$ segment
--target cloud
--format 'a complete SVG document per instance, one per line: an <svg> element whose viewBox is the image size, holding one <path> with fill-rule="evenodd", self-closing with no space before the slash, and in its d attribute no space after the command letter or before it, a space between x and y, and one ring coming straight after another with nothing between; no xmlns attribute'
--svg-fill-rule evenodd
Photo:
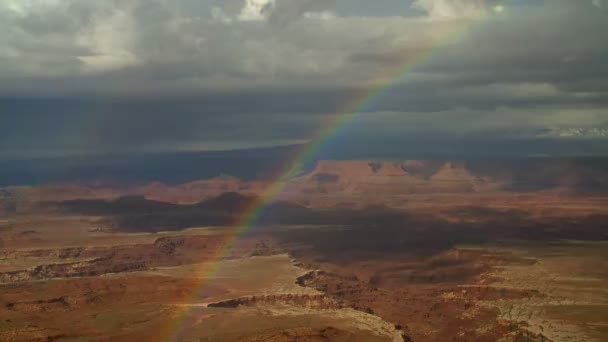
<svg viewBox="0 0 608 342"><path fill-rule="evenodd" d="M108 16L95 18L92 24L79 33L76 40L91 53L77 57L83 64L83 72L104 72L136 65L140 62L131 50L133 45L133 20L129 13L117 10Z"/></svg>
<svg viewBox="0 0 608 342"><path fill-rule="evenodd" d="M271 23L279 25L285 25L310 13L323 13L335 7L336 0L245 0L240 12L236 18L246 21L262 21L267 20Z"/></svg>
<svg viewBox="0 0 608 342"><path fill-rule="evenodd" d="M172 94L187 92L226 91L295 88L348 88L390 80L393 72L402 65L415 65L419 81L434 82L437 87L446 82L546 83L562 89L576 87L578 92L592 92L602 88L605 77L601 67L608 51L601 33L608 27L601 11L593 11L591 5L560 0L542 5L528 5L520 9L513 2L509 9L496 18L470 21L459 19L498 7L500 2L473 0L417 0L412 4L427 11L423 16L408 13L407 5L401 9L403 16L340 16L339 12L326 15L337 8L332 0L230 0L219 2L208 0L206 7L190 0L134 0L93 2L81 0L32 0L0 4L0 93L94 93L123 92ZM445 18L439 21L427 20L429 16Z"/></svg>
<svg viewBox="0 0 608 342"><path fill-rule="evenodd" d="M487 0L414 0L413 6L426 12L432 17L437 18L448 18L471 17L476 17L489 13L491 7L489 5Z"/></svg>
<svg viewBox="0 0 608 342"><path fill-rule="evenodd" d="M90 122L105 122L112 127L126 127L113 135L108 128L93 132L90 147L106 144L116 149L126 144L146 144L155 139L176 147L182 139L210 144L210 140L281 141L307 139L329 113L333 113L354 100L355 94L369 94L372 90L385 89L359 109L368 121L369 136L381 132L399 135L392 127L399 127L408 134L417 134L406 127L418 127L422 135L456 134L458 124L476 126L475 132L508 131L503 125L509 117L501 108L517 113L516 130L541 129L545 126L575 126L576 117L585 118L585 127L604 124L602 116L608 106L608 44L603 34L608 28L605 11L598 10L591 1L514 1L436 0L396 1L392 10L377 11L370 15L361 1L339 2L328 0L107 0L9 0L0 2L0 104L4 117L30 111L30 119L41 113L57 116L69 110L74 120L58 120L57 133L66 125L72 134L52 134L66 140L65 144L78 144L82 138L78 132ZM3 133L0 143L19 140L14 136L31 137L45 128L28 120ZM67 98L66 103L6 105L7 99L34 99L48 97ZM562 108L561 121L542 113ZM344 14L343 4L360 3ZM122 121L107 114L115 112L126 118ZM176 121L173 137L166 130ZM483 120L476 120L481 113L489 115ZM41 144L42 139L33 139L31 144ZM11 146L28 145L25 140Z"/></svg>
<svg viewBox="0 0 608 342"><path fill-rule="evenodd" d="M336 0L275 0L274 5L270 10L268 18L271 23L282 25L286 25L286 24L304 16L309 13L326 13L336 6Z"/></svg>
<svg viewBox="0 0 608 342"><path fill-rule="evenodd" d="M245 0L241 11L238 16L239 19L247 21L252 20L264 20L274 5L275 5L274 0Z"/></svg>

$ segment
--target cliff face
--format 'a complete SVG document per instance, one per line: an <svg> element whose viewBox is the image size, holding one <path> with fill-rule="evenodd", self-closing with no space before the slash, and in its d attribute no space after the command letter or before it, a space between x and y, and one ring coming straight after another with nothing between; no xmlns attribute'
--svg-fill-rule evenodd
<svg viewBox="0 0 608 342"><path fill-rule="evenodd" d="M295 180L291 188L293 192L312 193L326 192L336 195L342 193L352 195L358 193L365 193L371 196L402 195L417 193L461 193L476 192L488 187L498 187L499 184L477 176L468 171L463 163L428 161L389 161L385 162L371 161L319 161L313 171Z"/></svg>
<svg viewBox="0 0 608 342"><path fill-rule="evenodd" d="M335 174L341 177L351 179L370 177L379 177L383 176L387 177L394 176L404 176L408 173L402 169L399 162L385 162L363 161L319 161L311 174Z"/></svg>
<svg viewBox="0 0 608 342"><path fill-rule="evenodd" d="M440 190L448 192L479 191L500 189L511 191L563 190L589 192L608 191L608 162L601 160L543 160L525 159L523 160L484 160L462 161L419 160L397 161L319 161L313 171L299 179L308 181L323 180L327 183L369 183L415 184L422 187L422 191L436 192ZM446 186L450 184L458 186Z"/></svg>
<svg viewBox="0 0 608 342"><path fill-rule="evenodd" d="M322 294L306 294L302 295L296 294L280 294L276 295L265 295L245 297L233 299L215 303L208 304L208 307L213 308L236 308L240 306L269 305L286 305L314 309L338 309L343 307L336 302L336 301Z"/></svg>
<svg viewBox="0 0 608 342"><path fill-rule="evenodd" d="M535 192L608 193L608 162L601 160L551 160L491 160L457 161L423 160L388 161L319 161L311 171L280 185L281 190L276 199L308 207L360 207L377 206L402 207L410 195L439 194L464 194L481 193L499 190L516 194ZM249 197L263 196L268 190L276 187L276 183L266 180L244 180L232 177L217 177L178 185L169 185L158 183L120 187L110 185L81 183L0 189L0 214L58 211L62 209L57 203L71 200L96 199L112 200L125 196L137 196L141 199L184 205L191 205L216 198L227 192ZM162 203L155 203L160 208L164 207Z"/></svg>
<svg viewBox="0 0 608 342"><path fill-rule="evenodd" d="M131 272L144 270L148 268L144 262L134 262L114 263L111 258L102 258L90 261L60 264L41 265L28 270L24 270L0 273L0 283L9 283L26 282L36 280L45 280L57 278L87 277L115 273Z"/></svg>

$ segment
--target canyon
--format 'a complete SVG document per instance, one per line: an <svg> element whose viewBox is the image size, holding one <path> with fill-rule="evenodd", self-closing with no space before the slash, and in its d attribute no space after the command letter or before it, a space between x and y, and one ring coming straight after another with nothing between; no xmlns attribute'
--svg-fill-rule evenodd
<svg viewBox="0 0 608 342"><path fill-rule="evenodd" d="M606 309L608 218L608 179L604 160L429 161L321 161L285 180L245 179L223 176L181 184L145 183L123 184L79 182L3 188L0 194L0 339L10 341L84 340L279 341L570 341L600 341L608 337ZM255 210L259 214L244 227L243 216ZM279 189L269 202L266 194L273 189Z"/></svg>

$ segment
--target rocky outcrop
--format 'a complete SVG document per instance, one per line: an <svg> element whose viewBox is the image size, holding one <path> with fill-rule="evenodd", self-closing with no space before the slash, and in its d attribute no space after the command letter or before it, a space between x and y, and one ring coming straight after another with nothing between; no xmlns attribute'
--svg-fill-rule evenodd
<svg viewBox="0 0 608 342"><path fill-rule="evenodd" d="M208 307L213 308L236 308L240 306L271 305L286 305L314 309L338 309L343 307L338 302L322 294L313 295L309 294L299 295L301 294L279 294L277 295L265 295L244 297L208 304Z"/></svg>
<svg viewBox="0 0 608 342"><path fill-rule="evenodd" d="M6 309L11 311L26 312L44 312L63 311L69 309L70 305L67 297L58 297L44 300L26 301L14 302L10 302L5 305Z"/></svg>
<svg viewBox="0 0 608 342"><path fill-rule="evenodd" d="M168 237L160 238L155 241L154 245L159 251L165 255L174 255L177 249L182 247L185 245L186 239L184 238ZM207 245L200 246L204 248Z"/></svg>
<svg viewBox="0 0 608 342"><path fill-rule="evenodd" d="M401 167L400 162L363 161L319 161L316 166L312 174L318 174L322 173L327 174L335 174L347 178L358 178L374 176L404 176L407 174Z"/></svg>
<svg viewBox="0 0 608 342"><path fill-rule="evenodd" d="M86 248L78 247L73 248L47 249L17 250L19 251L11 250L4 250L0 251L0 258L54 258L65 259L76 258L81 257L83 252Z"/></svg>
<svg viewBox="0 0 608 342"><path fill-rule="evenodd" d="M129 272L147 270L147 265L143 262L122 262L118 263L111 258L101 258L89 261L70 263L41 265L31 269L25 270L15 271L0 273L0 283L13 283L42 280L46 280L56 278L65 278L99 276L105 274Z"/></svg>
<svg viewBox="0 0 608 342"><path fill-rule="evenodd" d="M352 199L359 195L365 196L365 199L357 199L359 201L376 197L380 204L386 205L390 203L391 196L400 196L408 194L447 193L468 193L499 188L500 184L494 184L491 180L477 176L468 170L465 163L461 162L427 161L319 161L312 171L292 181L288 188L291 193L296 194L319 195L326 194L348 196Z"/></svg>
<svg viewBox="0 0 608 342"><path fill-rule="evenodd" d="M332 327L327 327L320 329L316 329L308 327L297 328L278 331L265 334L244 340L244 342L266 342L270 341L273 342L296 341L324 341L347 340L352 337L352 332L342 330Z"/></svg>

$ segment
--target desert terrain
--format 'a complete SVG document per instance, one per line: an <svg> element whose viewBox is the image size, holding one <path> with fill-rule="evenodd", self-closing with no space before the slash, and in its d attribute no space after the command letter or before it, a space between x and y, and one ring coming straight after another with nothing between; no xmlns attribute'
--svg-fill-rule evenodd
<svg viewBox="0 0 608 342"><path fill-rule="evenodd" d="M223 176L181 184L120 184L76 182L31 186L6 187L0 190L0 341L525 341L603 341L608 339L608 164L603 160L456 161L321 161L280 184L281 191L267 204L263 193L277 184L265 179L249 180ZM244 227L242 216L254 208L263 208L258 216Z"/></svg>

